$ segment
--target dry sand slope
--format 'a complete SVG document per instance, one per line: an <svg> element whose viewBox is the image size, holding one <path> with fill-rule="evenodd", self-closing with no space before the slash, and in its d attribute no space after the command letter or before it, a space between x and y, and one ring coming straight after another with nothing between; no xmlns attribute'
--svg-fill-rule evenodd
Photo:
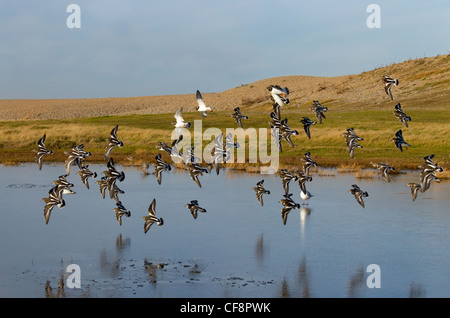
<svg viewBox="0 0 450 318"><path fill-rule="evenodd" d="M285 76L266 79L234 88L218 93L212 93L202 92L203 98L208 105L212 106L214 110L230 110L237 106L246 106L254 108L270 101L267 86L273 84L289 87L290 93L291 105L294 109L314 100L325 101L335 101L350 107L376 107L376 105L387 101L383 88L381 77L387 74L400 79L400 85L393 90L394 97L404 100L417 99L428 99L450 95L450 55L444 55L411 60L394 64L356 75L346 75L337 77ZM0 120L54 119L136 114L171 113L183 106L185 112L195 111L196 106L195 91L191 94L181 95L153 96L116 98L45 100L0 100ZM197 88L202 91L201 87Z"/></svg>

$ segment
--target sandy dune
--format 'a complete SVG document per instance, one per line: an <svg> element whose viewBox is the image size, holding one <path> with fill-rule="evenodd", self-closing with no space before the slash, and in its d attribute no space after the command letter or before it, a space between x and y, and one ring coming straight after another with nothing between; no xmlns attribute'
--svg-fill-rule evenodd
<svg viewBox="0 0 450 318"><path fill-rule="evenodd" d="M336 77L292 76L286 76L266 79L236 87L219 93L210 93L202 92L204 101L215 110L230 110L237 106L256 107L270 101L269 94L266 87L271 84L289 87L292 108L299 107L314 100L325 101L336 101L351 107L363 107L367 104L376 105L386 101L386 97L381 80L382 75L388 74L400 80L400 85L393 90L395 96L402 99L429 98L438 95L448 95L450 91L450 55L439 56L410 60L354 75L348 75ZM185 112L195 111L196 106L195 91L191 94L180 95L85 99L17 100L0 100L0 120L53 119L135 114L172 113L182 106Z"/></svg>

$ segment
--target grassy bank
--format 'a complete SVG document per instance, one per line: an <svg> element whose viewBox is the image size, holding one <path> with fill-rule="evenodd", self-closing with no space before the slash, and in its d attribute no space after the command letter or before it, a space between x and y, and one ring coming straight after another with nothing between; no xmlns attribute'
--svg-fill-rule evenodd
<svg viewBox="0 0 450 318"><path fill-rule="evenodd" d="M342 105L338 102L330 101L323 103L329 110L322 124L317 124L311 127L311 139L307 139L299 120L304 116L315 119L307 104L296 107L285 106L282 110L282 118L286 117L291 128L298 130L299 135L291 137L295 147L291 147L283 140L283 151L280 155L280 167L296 168L301 164L300 158L308 150L321 167L338 167L363 168L371 167L370 162L382 161L401 169L415 169L425 155L435 154L435 160L449 170L450 152L450 112L444 106L444 100L429 100L424 106L416 102L404 108L405 112L413 118L408 128L404 127L393 114L393 101L370 108L360 105ZM37 141L43 134L47 135L46 145L56 153L52 156L46 156L45 161L64 161L65 157L64 152L77 144L84 144L86 150L94 153L89 162L103 162L103 156L109 133L114 125L119 124L118 136L125 144L123 148L113 149L113 155L117 162L124 164L138 164L152 161L155 155L160 152L156 147L157 141L171 142L173 114L151 114L147 115L109 116L63 120L44 120L8 121L0 122L0 164L14 164L34 161L34 150ZM255 109L250 106L241 107L242 112L250 117L244 121L244 128L269 128L268 122L271 105L267 103ZM226 128L238 128L229 111L218 111L210 114L202 122L202 130L215 127L226 133ZM351 159L346 149L345 140L341 135L349 127L354 128L358 135L365 139L359 143L365 148L355 150L355 157ZM402 129L404 138L412 146L402 152L395 147L392 139L397 129ZM187 112L182 114L186 121L200 120L200 115L196 112ZM234 165L235 169L254 170L255 164L247 163ZM204 147L214 139L203 140ZM193 137L193 128L190 129Z"/></svg>

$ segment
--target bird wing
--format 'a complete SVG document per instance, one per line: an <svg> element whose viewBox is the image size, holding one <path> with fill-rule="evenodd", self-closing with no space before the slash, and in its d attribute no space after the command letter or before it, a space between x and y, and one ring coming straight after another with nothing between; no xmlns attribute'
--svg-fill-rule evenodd
<svg viewBox="0 0 450 318"><path fill-rule="evenodd" d="M238 148L239 148L239 144L237 142L235 145L234 140L234 136L230 133L228 133L226 137L226 139L225 148L227 152L231 150L233 147Z"/></svg>
<svg viewBox="0 0 450 318"><path fill-rule="evenodd" d="M71 166L73 162L77 159L77 157L72 155L68 155L70 156L65 160L65 164L66 174L69 175L70 173Z"/></svg>
<svg viewBox="0 0 450 318"><path fill-rule="evenodd" d="M46 224L48 224L54 205L53 203L47 203L44 207L44 216Z"/></svg>
<svg viewBox="0 0 450 318"><path fill-rule="evenodd" d="M264 202L263 204L263 192L259 191L257 191L256 194L258 200L261 206L263 206Z"/></svg>
<svg viewBox="0 0 450 318"><path fill-rule="evenodd" d="M388 182L390 182L390 177L388 173L388 171L389 167L385 167L381 169L381 173L383 178Z"/></svg>
<svg viewBox="0 0 450 318"><path fill-rule="evenodd" d="M283 133L283 136L287 143L292 147L294 147L294 145L291 139L290 138L290 134L285 133L284 135Z"/></svg>
<svg viewBox="0 0 450 318"><path fill-rule="evenodd" d="M305 181L299 180L299 186L302 192L305 193L306 193L306 188Z"/></svg>
<svg viewBox="0 0 450 318"><path fill-rule="evenodd" d="M317 119L320 125L321 123L322 125L322 118L326 118L325 117L321 112L316 110L315 113Z"/></svg>
<svg viewBox="0 0 450 318"><path fill-rule="evenodd" d="M156 199L153 199L151 203L148 208L148 215L153 218L156 218L156 213L155 209L156 205Z"/></svg>
<svg viewBox="0 0 450 318"><path fill-rule="evenodd" d="M408 127L407 118L406 116L402 116L401 119L400 119L403 124L407 129Z"/></svg>
<svg viewBox="0 0 450 318"><path fill-rule="evenodd" d="M111 143L110 142L106 148L105 154L104 157L105 160L109 157L113 149L116 145L117 144Z"/></svg>
<svg viewBox="0 0 450 318"><path fill-rule="evenodd" d="M171 146L172 144L172 147L176 145L183 140L183 135L180 135L177 139L173 140Z"/></svg>
<svg viewBox="0 0 450 318"><path fill-rule="evenodd" d="M154 173L156 177L156 179L159 185L161 184L162 180L162 173L163 169L161 168L156 168L154 172Z"/></svg>
<svg viewBox="0 0 450 318"><path fill-rule="evenodd" d="M198 174L191 170L190 173L190 175L192 179L200 188L202 187L200 182L198 178Z"/></svg>
<svg viewBox="0 0 450 318"><path fill-rule="evenodd" d="M243 128L242 119L243 118L239 116L235 116L234 118L237 124L242 128Z"/></svg>
<svg viewBox="0 0 450 318"><path fill-rule="evenodd" d="M122 217L123 213L120 212L122 211L118 208L116 208L112 209L116 212L116 220L117 220L119 225L121 226L122 224Z"/></svg>
<svg viewBox="0 0 450 318"><path fill-rule="evenodd" d="M39 139L37 144L41 147L45 147L45 144L46 134L45 134Z"/></svg>
<svg viewBox="0 0 450 318"><path fill-rule="evenodd" d="M359 191L355 193L355 197L358 203L364 208L365 206L365 204L362 197L362 192L359 192Z"/></svg>
<svg viewBox="0 0 450 318"><path fill-rule="evenodd" d="M184 121L183 116L182 118L181 114L183 110L182 106L175 114L174 117L176 120L178 125L178 123L183 123Z"/></svg>
<svg viewBox="0 0 450 318"><path fill-rule="evenodd" d="M200 181L198 177L198 175L195 175L193 178L196 184L201 188L202 187Z"/></svg>
<svg viewBox="0 0 450 318"><path fill-rule="evenodd" d="M43 161L42 163L42 161L44 154L40 153L37 153L36 156L36 162L39 168L40 171L42 168Z"/></svg>
<svg viewBox="0 0 450 318"><path fill-rule="evenodd" d="M389 96L392 101L393 99L393 97L391 91L392 83L387 83L385 87L385 91L388 96Z"/></svg>
<svg viewBox="0 0 450 318"><path fill-rule="evenodd" d="M282 106L284 105L283 101L279 95L277 94L272 93L271 95L273 99L277 105Z"/></svg>
<svg viewBox="0 0 450 318"><path fill-rule="evenodd" d="M415 183L408 183L408 185L410 188L412 197L412 201L415 201L417 197L418 192L420 185L419 185Z"/></svg>
<svg viewBox="0 0 450 318"><path fill-rule="evenodd" d="M204 102L202 98L202 96L199 90L197 90L196 95L196 99L198 103L199 107L199 110L202 110L206 108L206 104Z"/></svg>
<svg viewBox="0 0 450 318"><path fill-rule="evenodd" d="M81 180L86 187L88 189L89 189L89 185L88 180L89 175L85 173L82 171L78 171L77 174L79 174L81 178Z"/></svg>
<svg viewBox="0 0 450 318"><path fill-rule="evenodd" d="M116 125L111 131L110 136L111 134L111 138L116 139L117 139L117 135L118 125Z"/></svg>
<svg viewBox="0 0 450 318"><path fill-rule="evenodd" d="M147 217L144 217L145 222L144 225L144 233L148 233L147 232L153 224L154 222L150 217L146 216Z"/></svg>
<svg viewBox="0 0 450 318"><path fill-rule="evenodd" d="M292 208L289 206L284 206L281 212L282 220L284 225L286 225L287 221L287 219L288 215Z"/></svg>
<svg viewBox="0 0 450 318"><path fill-rule="evenodd" d="M276 118L280 119L281 117L280 106L276 103L274 103L273 106L273 114L274 114Z"/></svg>
<svg viewBox="0 0 450 318"><path fill-rule="evenodd" d="M286 195L289 191L289 185L290 179L282 179L282 182L283 190L284 188Z"/></svg>
<svg viewBox="0 0 450 318"><path fill-rule="evenodd" d="M309 139L310 139L310 132L309 125L310 124L306 123L304 125L304 130Z"/></svg>

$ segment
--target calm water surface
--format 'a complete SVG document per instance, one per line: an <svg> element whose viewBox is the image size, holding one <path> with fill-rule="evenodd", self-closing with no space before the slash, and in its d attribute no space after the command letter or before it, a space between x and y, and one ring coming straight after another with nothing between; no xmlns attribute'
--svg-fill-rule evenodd
<svg viewBox="0 0 450 318"><path fill-rule="evenodd" d="M406 183L418 181L418 172L412 171L395 176L389 184L379 179L358 179L351 174L338 174L332 171L330 177L312 174L313 180L306 186L315 195L306 207L291 211L285 225L282 221L280 200L283 193L280 177L273 175L243 174L228 171L201 176L202 189L198 187L183 170L174 170L163 174L162 184L158 185L153 175L144 176L139 169L116 164L117 169L125 171L126 179L117 185L126 192L119 197L132 216L124 219L120 227L114 213L115 202L109 198L102 199L97 183L106 165L90 165L90 169L100 175L95 179L89 179L90 189L83 186L74 166L68 179L74 186L75 195L65 195L66 208L54 208L48 225L44 223L42 198L46 197L53 181L64 173L64 165L44 165L40 172L34 163L16 167L0 166L0 198L2 203L0 229L0 297L13 297L271 297L450 297L450 210L450 186L448 182L435 183L413 203ZM166 221L162 227L152 226L145 235L143 217L155 197L157 215ZM70 274L66 270L69 264L80 265L81 288L69 288L66 282ZM360 206L348 191L354 182L369 193L365 209ZM264 207L260 206L252 189L261 178L271 194L264 196ZM208 211L194 219L184 204L195 199ZM374 277L367 267L372 264L378 264L380 288L369 288L366 282ZM290 189L296 202L301 203L298 183L291 182Z"/></svg>

